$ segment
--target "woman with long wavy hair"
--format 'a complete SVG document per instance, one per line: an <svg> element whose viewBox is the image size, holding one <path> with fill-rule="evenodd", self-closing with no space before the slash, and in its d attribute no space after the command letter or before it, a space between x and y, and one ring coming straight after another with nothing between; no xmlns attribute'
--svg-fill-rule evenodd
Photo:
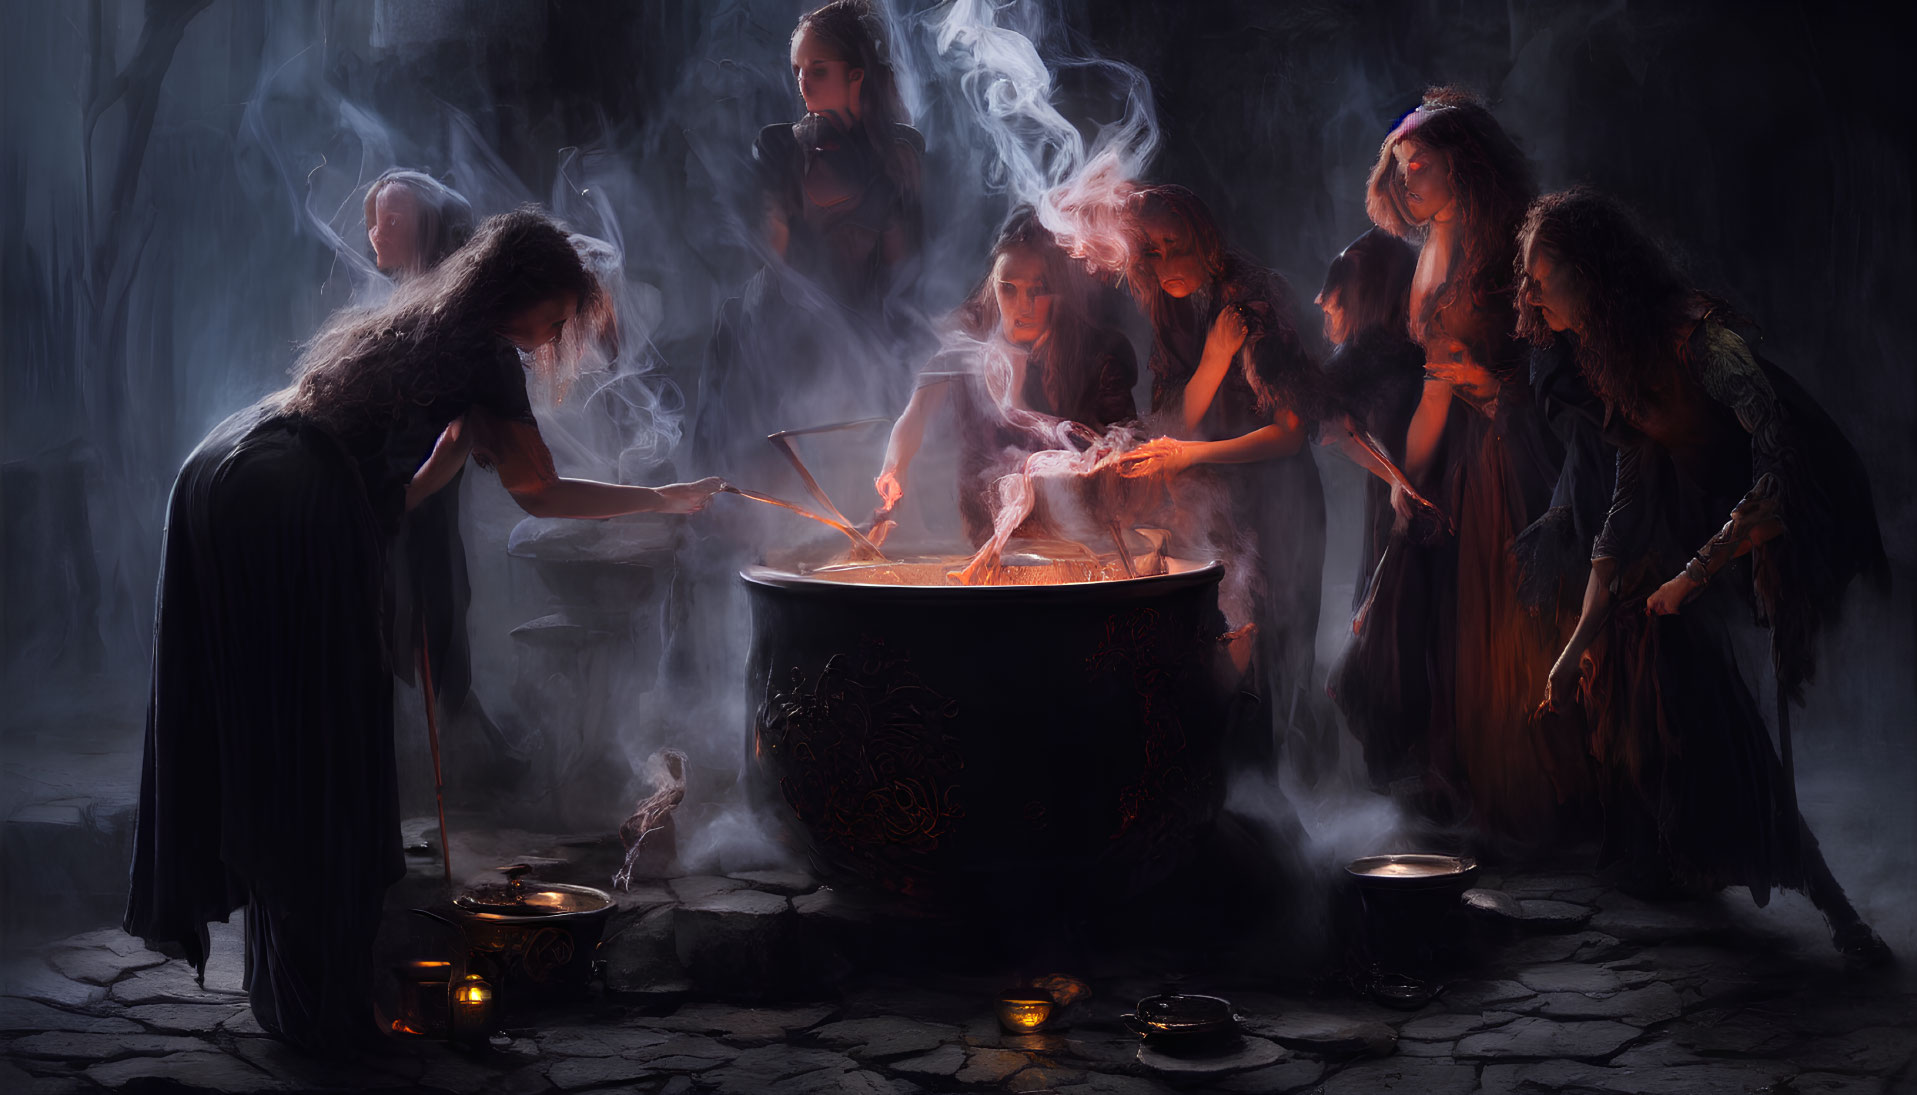
<svg viewBox="0 0 1917 1095"><path fill-rule="evenodd" d="M959 510L966 535L976 547L994 532L990 487L1001 476L1015 472L1028 454L1069 444L1073 432L1103 433L1109 427L1138 417L1132 390L1138 374L1134 352L1121 333L1097 321L1094 297L1101 287L1061 249L1030 207L1020 207L1003 224L991 252L989 273L955 312L948 347L925 370L907 408L894 425L876 488L887 513L906 495L909 469L933 417L948 406L956 423L959 449Z"/></svg>
<svg viewBox="0 0 1917 1095"><path fill-rule="evenodd" d="M1235 750L1240 761L1267 769L1276 763L1278 725L1286 738L1302 738L1316 753L1330 720L1320 718L1313 678L1325 538L1325 503L1317 466L1306 442L1324 404L1322 375L1297 336L1290 287L1281 276L1226 246L1213 216L1197 195L1178 185L1140 188L1127 199L1136 238L1135 259L1125 274L1134 298L1152 325L1152 412L1164 435L1121 457L1123 474L1181 476L1184 480L1173 498L1204 504L1175 522L1196 540L1184 552L1215 551L1228 565L1220 603L1233 629L1254 625L1245 655L1247 715L1237 725Z"/></svg>
<svg viewBox="0 0 1917 1095"><path fill-rule="evenodd" d="M651 489L557 477L528 405L520 354L549 343L596 290L561 229L539 212L520 211L491 219L438 269L408 280L382 307L336 315L303 353L293 386L224 421L189 455L171 495L158 598L153 675L126 931L151 941L177 944L203 970L210 922L246 907L247 987L256 1018L270 1034L315 1050L350 1045L372 1035L370 958L384 891L402 875L392 728L391 652L384 640L383 580L391 544L405 511L444 486L470 455L496 470L502 484L529 514L597 518L644 511L694 513L723 485L717 479Z"/></svg>
<svg viewBox="0 0 1917 1095"><path fill-rule="evenodd" d="M1526 723L1556 640L1551 622L1534 617L1520 602L1512 541L1546 508L1561 455L1530 398L1523 345L1513 337L1513 259L1517 227L1536 186L1524 155L1480 100L1454 88L1435 88L1386 137L1367 184L1367 211L1377 226L1421 245L1409 299L1410 336L1424 349L1426 380L1404 442L1406 473L1451 518L1456 538L1437 544L1426 573L1403 572L1378 597L1423 599L1426 613L1398 613L1399 626L1420 630L1430 651L1430 719L1423 731L1427 808L1441 817L1470 818L1483 832L1528 844L1543 840L1589 796L1583 759L1567 748L1554 751L1528 732ZM1393 505L1408 523L1414 515L1402 491L1393 491Z"/></svg>
<svg viewBox="0 0 1917 1095"><path fill-rule="evenodd" d="M1888 570L1866 468L1839 429L1788 374L1755 356L1722 303L1695 290L1656 243L1616 201L1582 187L1536 200L1522 225L1520 331L1542 345L1573 335L1576 366L1608 409L1606 421L1618 455L1613 498L1593 548L1582 613L1542 692L1546 709L1583 703L1605 800L1605 861L1638 887L1694 893L1742 884L1764 906L1774 886L1800 890L1827 916L1837 948L1849 959L1871 966L1892 957L1838 885L1796 804L1790 769L1789 711L1814 673L1817 639L1834 617L1847 583L1859 574L1887 582ZM1738 664L1730 627L1753 613L1770 629L1782 762Z"/></svg>

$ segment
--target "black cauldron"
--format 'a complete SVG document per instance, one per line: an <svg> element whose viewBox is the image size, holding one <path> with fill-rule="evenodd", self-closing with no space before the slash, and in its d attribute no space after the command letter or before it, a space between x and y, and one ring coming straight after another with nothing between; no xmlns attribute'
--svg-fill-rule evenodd
<svg viewBox="0 0 1917 1095"><path fill-rule="evenodd" d="M1226 793L1224 741L1230 687L1220 669L1219 565L1171 562L1169 572L1147 577L1044 585L963 586L862 584L758 567L743 571L752 607L753 641L748 670L751 769L758 799L783 818L789 835L824 879L841 885L894 895L908 911L1014 910L1024 897L1042 896L1044 905L1123 899L1164 876L1213 819Z"/></svg>

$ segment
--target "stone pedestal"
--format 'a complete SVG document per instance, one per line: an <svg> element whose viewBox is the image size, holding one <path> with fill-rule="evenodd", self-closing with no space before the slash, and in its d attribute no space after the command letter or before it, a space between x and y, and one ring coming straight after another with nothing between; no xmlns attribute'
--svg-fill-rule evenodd
<svg viewBox="0 0 1917 1095"><path fill-rule="evenodd" d="M513 530L507 550L516 567L529 570L546 592L553 611L513 629L515 674L511 693L520 718L542 741L529 785L542 814L559 827L582 831L613 830L630 811L634 779L631 757L653 747L646 732L647 696L656 680L661 641L661 615L672 559L685 519L638 514L601 521L525 518Z"/></svg>

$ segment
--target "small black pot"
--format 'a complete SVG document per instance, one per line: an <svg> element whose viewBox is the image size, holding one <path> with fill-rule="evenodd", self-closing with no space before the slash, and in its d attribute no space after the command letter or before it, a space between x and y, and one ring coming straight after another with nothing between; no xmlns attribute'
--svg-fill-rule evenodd
<svg viewBox="0 0 1917 1095"><path fill-rule="evenodd" d="M503 888L487 888L459 896L450 906L416 911L452 925L462 933L468 954L490 963L501 972L507 999L513 1002L564 995L582 990L590 979L594 957L616 902L609 894L590 887L548 882L514 882L512 886L520 900L502 900Z"/></svg>

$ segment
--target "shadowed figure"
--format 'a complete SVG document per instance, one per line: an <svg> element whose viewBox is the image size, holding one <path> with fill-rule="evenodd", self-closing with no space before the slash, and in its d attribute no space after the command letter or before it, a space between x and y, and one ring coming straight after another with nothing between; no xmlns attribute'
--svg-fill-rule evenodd
<svg viewBox="0 0 1917 1095"><path fill-rule="evenodd" d="M150 941L177 944L204 971L209 923L247 906L247 988L255 1016L268 1033L312 1050L331 1050L371 1038L371 950L386 887L403 875L392 730L392 663L405 652L389 648L383 578L402 515L448 483L470 454L492 468L520 506L534 515L596 517L643 511L696 512L722 484L715 480L653 489L558 478L531 414L520 355L551 341L596 289L560 228L540 213L523 211L494 218L436 270L407 282L380 308L339 313L313 341L300 363L295 384L218 425L185 462L168 503L138 819L125 930Z"/></svg>

